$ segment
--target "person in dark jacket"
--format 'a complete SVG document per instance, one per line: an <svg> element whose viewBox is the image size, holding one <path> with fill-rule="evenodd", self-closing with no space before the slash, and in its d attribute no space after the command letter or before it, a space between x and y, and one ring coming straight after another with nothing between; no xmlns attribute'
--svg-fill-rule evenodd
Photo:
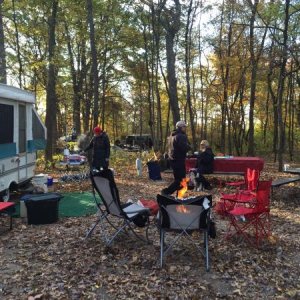
<svg viewBox="0 0 300 300"><path fill-rule="evenodd" d="M178 121L176 124L176 129L171 134L169 138L169 151L168 155L170 160L170 164L173 171L174 181L166 188L161 191L162 194L170 195L181 188L181 184L182 179L186 177L186 173L185 164L186 154L190 149L190 145L189 145L186 133L186 123L183 121Z"/></svg>
<svg viewBox="0 0 300 300"><path fill-rule="evenodd" d="M107 169L109 165L110 149L110 142L107 134L98 126L94 128L94 136L91 140L88 146L84 150L85 152L91 149L93 149L93 153L92 168L99 170L102 168Z"/></svg>
<svg viewBox="0 0 300 300"><path fill-rule="evenodd" d="M201 151L197 158L197 169L196 180L198 187L197 189L201 190L203 188L209 190L213 189L212 188L210 184L207 180L203 175L204 174L209 174L213 173L214 154L212 150L209 146L209 144L207 140L202 140L200 143L200 151Z"/></svg>

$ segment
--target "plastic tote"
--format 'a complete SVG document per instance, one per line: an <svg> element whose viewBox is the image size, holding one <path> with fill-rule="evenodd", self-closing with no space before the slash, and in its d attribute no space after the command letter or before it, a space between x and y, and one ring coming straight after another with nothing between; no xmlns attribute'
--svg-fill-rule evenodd
<svg viewBox="0 0 300 300"><path fill-rule="evenodd" d="M26 197L22 197L27 209L27 214L28 224L48 224L56 222L58 219L59 201L63 196L57 193L45 193L47 194L30 195L26 195Z"/></svg>

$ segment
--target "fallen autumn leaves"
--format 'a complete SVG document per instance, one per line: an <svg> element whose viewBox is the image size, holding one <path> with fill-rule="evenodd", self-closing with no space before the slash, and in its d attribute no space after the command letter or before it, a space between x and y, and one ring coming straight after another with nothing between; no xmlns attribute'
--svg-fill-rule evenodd
<svg viewBox="0 0 300 300"><path fill-rule="evenodd" d="M0 295L1 299L211 299L215 298L242 299L275 298L279 299L300 299L300 243L299 239L300 223L299 184L276 188L273 199L271 212L273 237L259 249L252 248L243 242L232 240L227 241L223 239L226 222L216 217L218 234L216 239L210 241L211 271L206 274L203 258L199 256L194 247L184 240L177 246L167 259L164 269L159 270L159 235L154 225L150 231L150 237L153 241L153 245L147 245L132 238L119 238L110 249L105 247L97 231L87 240L83 239L87 230L95 220L95 216L76 218L65 218L54 224L35 226L26 225L21 219L16 220L12 231L0 237L1 261L1 272ZM141 179L135 176L134 169L118 172L116 178L122 199L135 198L155 199L156 194L170 181L171 175L163 175L165 183L155 183L147 179L145 174ZM57 185L57 190L82 190L91 188L88 181L80 185L72 184ZM262 174L267 178L274 177L274 170Z"/></svg>

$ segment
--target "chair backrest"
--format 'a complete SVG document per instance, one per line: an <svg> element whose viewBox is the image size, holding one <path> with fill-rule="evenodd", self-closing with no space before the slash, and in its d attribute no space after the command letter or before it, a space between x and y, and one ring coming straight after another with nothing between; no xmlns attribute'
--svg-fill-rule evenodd
<svg viewBox="0 0 300 300"><path fill-rule="evenodd" d="M256 190L258 186L259 177L260 175L260 171L256 169L247 168L245 176L246 185L246 189L252 191Z"/></svg>
<svg viewBox="0 0 300 300"><path fill-rule="evenodd" d="M211 195L204 196L192 198L188 200L180 200L175 198L171 196L161 195L157 195L157 200L160 210L160 226L165 229L178 230L196 230L203 229L207 228L207 213L211 207L212 199ZM206 202L206 205L203 204Z"/></svg>
<svg viewBox="0 0 300 300"><path fill-rule="evenodd" d="M272 180L267 180L269 181L259 181L256 196L257 201L256 210L258 212L264 212L269 211L270 207L270 200L271 190Z"/></svg>
<svg viewBox="0 0 300 300"><path fill-rule="evenodd" d="M125 216L121 207L118 190L114 180L113 174L110 169L106 169L95 173L91 173L90 175L93 186L98 193L106 208L107 212L113 215L118 216Z"/></svg>

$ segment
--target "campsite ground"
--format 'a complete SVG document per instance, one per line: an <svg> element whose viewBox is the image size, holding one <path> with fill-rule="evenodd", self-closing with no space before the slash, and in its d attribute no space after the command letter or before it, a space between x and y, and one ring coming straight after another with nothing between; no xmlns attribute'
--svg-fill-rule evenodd
<svg viewBox="0 0 300 300"><path fill-rule="evenodd" d="M0 298L5 299L220 299L300 299L300 241L299 237L300 227L300 184L296 183L274 189L271 212L272 222L272 237L262 245L260 249L253 248L240 241L223 239L226 222L216 216L217 230L217 238L210 240L211 269L209 273L205 272L204 261L187 241L177 246L167 259L165 267L161 270L158 265L159 255L159 235L154 225L149 231L154 244L146 245L128 237L116 241L111 248L106 248L96 232L88 240L84 239L86 231L95 220L97 216L90 216L75 218L61 218L56 224L42 225L28 225L20 219L15 220L13 230L0 237L1 267ZM123 200L134 198L155 199L156 194L172 179L171 174L163 174L163 182L154 182L149 180L145 171L142 177L137 177L134 167L116 171L116 180ZM81 191L91 189L88 180L79 184L73 183L56 184L55 191ZM278 178L286 175L277 173L276 168L273 164L267 164L262 175L263 178ZM216 187L213 192L215 201L219 192ZM60 173L53 172L54 177L59 177Z"/></svg>

